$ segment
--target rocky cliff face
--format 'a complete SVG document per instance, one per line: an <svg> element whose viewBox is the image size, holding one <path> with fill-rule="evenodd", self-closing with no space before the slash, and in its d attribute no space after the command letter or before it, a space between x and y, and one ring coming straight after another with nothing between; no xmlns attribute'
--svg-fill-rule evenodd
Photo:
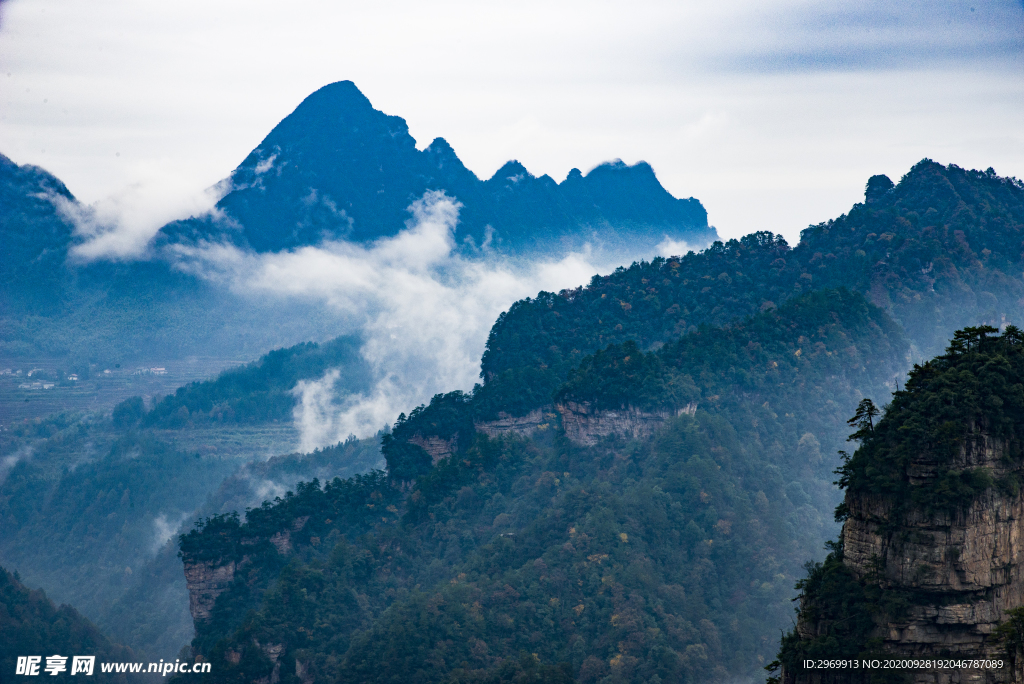
<svg viewBox="0 0 1024 684"><path fill-rule="evenodd" d="M523 416L513 416L503 412L499 413L498 419L491 421L481 421L473 423L476 431L485 434L490 438L494 438L512 433L527 437L537 430L553 423L557 416L552 410L551 406L536 409Z"/></svg>
<svg viewBox="0 0 1024 684"><path fill-rule="evenodd" d="M435 435L431 435L425 436L418 434L409 438L409 442L420 447L430 455L431 459L432 465L436 465L441 459L449 457L457 449L458 443L458 433L450 439L445 439Z"/></svg>
<svg viewBox="0 0 1024 684"><path fill-rule="evenodd" d="M270 542L277 550L280 555L284 556L289 554L293 549L291 542L291 533L300 531L308 520L310 516L307 515L296 518L292 523L290 527L277 532L270 537Z"/></svg>
<svg viewBox="0 0 1024 684"><path fill-rule="evenodd" d="M996 640L994 632L998 624L1006 619L1005 611L1024 605L1024 495L1010 493L1005 487L991 486L965 508L952 512L928 513L912 506L898 511L895 501L874 495L846 495L849 516L842 529L843 562L857 578L889 592L903 592L910 604L897 618L880 611L874 637L881 639L883 652L894 657L921 659L955 658L1005 661L1003 669L977 668L914 671L907 674L914 683L1024 681L1020 667L1012 670L1003 645ZM976 430L967 439L952 466L955 471L986 468L996 482L1010 474L1014 467L1006 456L1006 444ZM939 475L939 463L923 454L911 462L907 473L912 483L925 486ZM801 638L810 639L828 629L824 621L807 618L815 612L805 601L797 631ZM789 672L783 677L786 682L825 681L820 674Z"/></svg>
<svg viewBox="0 0 1024 684"><path fill-rule="evenodd" d="M930 658L953 652L959 657L1001 659L1004 649L991 638L996 625L1005 619L1004 611L1024 605L1024 548L1021 533L1024 522L1024 498L1020 495L1008 495L993 486L962 512L929 514L911 508L896 525L885 528L891 506L877 497L849 497L850 517L842 530L846 564L860 578L878 568L878 580L884 588L927 592L929 600L912 606L903 620L886 623L884 637L886 650L898 655ZM1009 473L1004 444L978 432L961 449L956 469L986 467L996 479ZM925 481L936 477L938 464L923 455L911 465L910 480ZM984 672L986 681L1003 681L1000 677Z"/></svg>
<svg viewBox="0 0 1024 684"><path fill-rule="evenodd" d="M508 434L515 434L526 437L541 429L545 429L556 422L558 416L549 405L532 411L524 416L513 416L502 411L496 420L488 421L476 421L472 423L472 429L493 439ZM419 432L407 438L408 443L418 446L430 455L432 465L436 465L439 461L456 453L459 447L459 432L447 439L439 435L423 434Z"/></svg>
<svg viewBox="0 0 1024 684"><path fill-rule="evenodd" d="M189 604L190 612L194 621L204 621L208 620L217 597L230 586L234 579L236 564L232 561L222 565L212 561L202 561L196 562L185 559L184 570L189 596Z"/></svg>
<svg viewBox="0 0 1024 684"><path fill-rule="evenodd" d="M189 597L190 612L194 622L208 621L217 598L232 585L237 572L243 571L252 564L248 554L235 559L201 560L185 555L183 559L184 570ZM287 527L277 531L267 539L253 538L242 538L241 545L250 549L262 542L268 541L281 556L288 556L293 550L291 535L303 529L310 516L306 515L295 518Z"/></svg>
<svg viewBox="0 0 1024 684"><path fill-rule="evenodd" d="M566 436L575 443L588 446L596 444L601 438L614 435L641 440L649 439L668 419L684 413L694 415L697 404L691 404L677 411L646 412L631 407L619 410L595 410L585 403L567 402L555 406L562 419L562 423Z"/></svg>

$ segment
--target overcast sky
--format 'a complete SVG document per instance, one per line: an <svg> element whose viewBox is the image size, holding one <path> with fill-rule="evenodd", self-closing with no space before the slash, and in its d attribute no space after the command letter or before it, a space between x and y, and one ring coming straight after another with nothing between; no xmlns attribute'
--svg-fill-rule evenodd
<svg viewBox="0 0 1024 684"><path fill-rule="evenodd" d="M884 172L896 180L922 157L1024 177L1024 8L1021 0L931 0L924 2L750 0L703 2L566 2L280 1L7 0L0 5L0 152L20 163L38 164L60 177L83 202L107 201L153 226L202 206L201 191L227 175L281 118L311 92L329 82L351 78L379 110L404 117L421 148L437 136L445 137L470 169L487 178L506 160L516 158L535 174L562 180L573 166L585 171L604 160L649 161L670 193L700 198L724 238L768 228L795 242L802 227L840 214L861 198L867 176Z"/></svg>

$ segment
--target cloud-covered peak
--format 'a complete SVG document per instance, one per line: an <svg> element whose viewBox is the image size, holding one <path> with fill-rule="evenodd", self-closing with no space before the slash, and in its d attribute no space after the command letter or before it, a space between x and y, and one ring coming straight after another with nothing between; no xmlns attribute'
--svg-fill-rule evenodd
<svg viewBox="0 0 1024 684"><path fill-rule="evenodd" d="M376 110L351 81L341 81L317 90L275 127L230 176L231 190L217 205L221 221L204 218L176 223L166 228L161 242L225 241L263 253L313 246L330 239L364 243L395 235L403 224L409 202L431 191L442 191L463 205L455 243L473 248L484 244L509 253L581 246L590 239L592 226L602 225L603 240L634 243L638 240L652 248L667 236L703 245L716 238L701 207L697 212L679 203L663 188L646 162L630 167L617 160L590 172L591 185L616 198L637 194L627 202L615 200L611 213L602 213L602 203L564 193L548 176L535 177L517 160L507 162L486 182L465 167L450 144L440 136L419 151L404 119Z"/></svg>

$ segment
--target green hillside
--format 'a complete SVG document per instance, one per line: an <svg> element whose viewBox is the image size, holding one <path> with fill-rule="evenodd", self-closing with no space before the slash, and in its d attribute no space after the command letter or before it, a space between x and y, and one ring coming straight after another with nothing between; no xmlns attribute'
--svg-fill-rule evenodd
<svg viewBox="0 0 1024 684"><path fill-rule="evenodd" d="M283 683L303 676L357 682L599 681L710 681L755 675L773 655L776 636L791 614L791 587L803 563L834 530L831 452L846 418L863 395L883 396L888 381L904 367L908 344L894 321L854 292L812 292L726 328L707 327L649 355L624 345L585 359L558 397L613 407L635 391L652 408L697 401L697 413L668 418L651 441L608 437L589 448L566 440L553 421L528 438L472 436L475 395L442 395L402 419L384 440L389 474L298 486L295 493L240 516L214 516L180 539L184 562L241 563L234 584L216 599L210 621L199 621L193 649L214 661L219 681L252 681L276 671ZM411 436L457 434L456 452L432 466ZM269 539L284 529L295 551L282 554ZM266 645L282 645L274 663Z"/></svg>
<svg viewBox="0 0 1024 684"><path fill-rule="evenodd" d="M1022 427L1024 413L1024 335L1012 325L1002 333L991 327L971 327L957 332L945 353L913 368L904 387L881 412L865 402L850 422L857 430L850 438L860 443L853 456L845 456L837 484L848 497L836 510L837 521L850 517L850 500L871 500L879 514L879 533L889 538L912 536L901 524L909 519L955 520L986 492L994 491L1014 498L1021 491ZM952 605L964 601L964 596L918 584L919 574L895 583L886 568L887 558L873 558L874 571L856 573L843 562L846 551L842 538L827 545L831 552L822 563L807 562L805 576L796 584L801 600L798 617L817 628L801 631L790 629L782 638L780 651L770 670L786 669L790 681L805 680L804 659L882 657L886 623L905 623L912 608L933 604ZM968 440L998 439L1007 448L999 460L1005 472L997 479L988 467L974 467L957 459ZM997 613L989 622L1004 622L994 631L1008 638L1007 662L1019 656L1021 608L1017 606L1006 617ZM981 615L992 598L978 591L970 598ZM951 639L947 651L954 658L966 646ZM845 673L844 681L869 681L852 673ZM953 532L948 535L965 550L969 549ZM890 681L904 681L903 673L891 673ZM926 473L921 463L935 463Z"/></svg>
<svg viewBox="0 0 1024 684"><path fill-rule="evenodd" d="M126 402L115 409L114 421L125 425L140 422L145 426L180 427L187 424L218 423L253 423L290 420L297 398L291 393L299 380L318 380L327 370L338 369L340 373L337 386L339 391L354 393L368 390L371 380L369 367L359 354L360 340L352 336L343 336L322 344L306 343L272 351L247 366L222 372L216 379L194 383L178 388L173 395L166 396L146 413L140 399Z"/></svg>
<svg viewBox="0 0 1024 684"><path fill-rule="evenodd" d="M66 657L64 677L69 676L73 655L95 656L96 660L92 677L101 682L119 682L134 681L125 674L103 674L99 663L136 661L136 657L131 650L111 642L93 625L68 605L56 606L42 591L29 589L22 584L17 574L0 568L0 670L2 681L14 681L21 678L14 675L18 657L34 655L41 657L39 674L47 677L45 657L56 654Z"/></svg>
<svg viewBox="0 0 1024 684"><path fill-rule="evenodd" d="M5 478L0 499L0 557L7 566L18 568L29 585L48 587L48 593L59 601L69 603L96 620L134 579L134 574L144 567L175 529L239 464L233 460L182 452L148 434L133 433L120 435L84 421L51 419L22 429L35 431L35 439L23 434L22 448L13 455L16 461Z"/></svg>
<svg viewBox="0 0 1024 684"><path fill-rule="evenodd" d="M145 656L171 657L193 637L187 594L176 549L166 545L179 528L202 516L259 504L270 492L283 492L300 480L348 476L369 470L381 462L377 440L352 440L308 454L289 454L263 459L258 430L250 437L243 428L213 421L210 425L243 443L237 450L190 450L183 445L211 428L189 427L205 418L201 413L175 429L138 426L127 426L126 405L119 406L113 416L64 414L23 424L0 434L0 563L19 570L29 586L44 587L55 600L73 605L108 634ZM315 365L325 358L316 345L303 345L298 352L269 356L283 362L270 377L279 377L285 370L302 374L303 360ZM268 362L241 370L240 375L267 373ZM265 377L264 389L277 386Z"/></svg>
<svg viewBox="0 0 1024 684"><path fill-rule="evenodd" d="M594 276L589 286L519 301L501 316L491 331L482 363L484 386L497 383L521 398L511 409L520 415L543 403L584 356L610 345L632 340L645 350L670 342L704 324L720 326L739 318L782 305L789 298L814 289L844 287L860 292L899 321L922 359L938 353L956 329L983 323L998 325L1023 318L1024 273L1024 183L989 172L970 171L925 160L914 166L894 188L884 177L876 177L867 202L855 205L847 215L803 230L800 243L792 249L781 237L762 232L714 245L702 252L632 264L607 276Z"/></svg>

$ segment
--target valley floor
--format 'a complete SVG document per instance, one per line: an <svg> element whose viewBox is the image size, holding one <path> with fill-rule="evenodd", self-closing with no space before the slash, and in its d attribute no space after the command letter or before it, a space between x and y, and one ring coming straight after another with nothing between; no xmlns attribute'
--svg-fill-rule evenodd
<svg viewBox="0 0 1024 684"><path fill-rule="evenodd" d="M61 360L48 358L0 358L0 429L8 428L11 424L64 412L89 412L109 409L130 396L141 396L148 401L154 396L172 394L180 386L214 376L224 369L238 366L251 360L217 356L213 357L193 357L175 360L151 359L122 367L97 367L90 369L88 377L77 369L68 368ZM67 380L72 373L78 376L79 380Z"/></svg>

